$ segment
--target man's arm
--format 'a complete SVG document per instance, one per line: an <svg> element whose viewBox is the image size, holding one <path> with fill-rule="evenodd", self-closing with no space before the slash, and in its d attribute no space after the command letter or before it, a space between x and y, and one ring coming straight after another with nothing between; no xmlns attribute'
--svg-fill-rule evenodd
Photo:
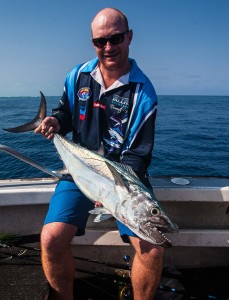
<svg viewBox="0 0 229 300"><path fill-rule="evenodd" d="M123 163L132 167L132 168L136 173L139 177L140 179L144 178L147 173L147 169L150 165L151 161L153 148L154 144L155 122L156 118L156 109L153 114L149 117L140 130L133 143L129 149L125 152L123 156L122 163Z"/></svg>
<svg viewBox="0 0 229 300"><path fill-rule="evenodd" d="M72 114L70 110L68 98L66 92L64 91L62 96L59 102L59 104L58 108L53 109L52 112L52 116L57 119L60 127L59 133L63 135L65 135L73 130L72 121Z"/></svg>

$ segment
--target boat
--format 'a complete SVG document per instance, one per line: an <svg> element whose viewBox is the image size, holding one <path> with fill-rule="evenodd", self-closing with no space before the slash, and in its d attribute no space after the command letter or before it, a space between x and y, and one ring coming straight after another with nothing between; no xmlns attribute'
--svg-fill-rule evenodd
<svg viewBox="0 0 229 300"><path fill-rule="evenodd" d="M219 177L194 177L188 176L183 178L175 177L154 177L150 178L156 197L165 211L179 227L179 232L166 234L172 242L173 247L165 250L164 266L172 265L179 269L229 266L229 217L227 213L229 202L229 178ZM29 236L39 234L48 208L49 201L57 183L53 178L35 178L31 179L18 179L0 180L0 235ZM130 264L133 257L133 251L131 246L122 242L113 219L98 223L93 222L94 217L90 215L87 226L86 235L79 237L74 237L71 244L73 256L83 258L77 261L77 268L92 271L98 270L97 264L91 264L89 260L95 260L101 262L118 263L122 264L124 255L130 257ZM76 278L82 276L82 271L76 272ZM105 263L101 270L107 272L107 267Z"/></svg>
<svg viewBox="0 0 229 300"><path fill-rule="evenodd" d="M187 176L183 178L175 177L154 177L150 178L156 197L165 211L179 227L179 232L166 234L172 242L173 247L165 250L163 274L155 299L187 299L228 299L229 292L227 281L229 269L229 218L228 214L229 200L229 178L217 177L195 177ZM35 297L46 300L50 290L40 265L40 247L39 236L48 207L49 202L57 183L53 178L32 178L30 179L18 179L0 180L0 248L2 253L1 278L0 282L1 294L4 299ZM71 245L76 264L74 287L74 296L78 299L132 299L130 294L127 298L125 293L131 293L130 276L131 263L134 254L131 246L122 242L113 219L98 223L94 223L94 217L90 216L88 222L85 236L73 238ZM1 237L6 237L7 242L2 241Z"/></svg>

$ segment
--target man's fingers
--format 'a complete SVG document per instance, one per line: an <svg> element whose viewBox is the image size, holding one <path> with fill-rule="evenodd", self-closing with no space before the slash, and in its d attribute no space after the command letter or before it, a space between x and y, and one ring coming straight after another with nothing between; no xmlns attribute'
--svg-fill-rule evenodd
<svg viewBox="0 0 229 300"><path fill-rule="evenodd" d="M42 128L40 124L34 131L36 133L40 133L42 130Z"/></svg>
<svg viewBox="0 0 229 300"><path fill-rule="evenodd" d="M59 130L59 125L57 119L53 117L46 117L42 122L34 131L36 133L40 133L45 137L48 139L52 139L54 136L54 131L58 132Z"/></svg>
<svg viewBox="0 0 229 300"><path fill-rule="evenodd" d="M48 128L47 127L43 129L42 129L41 133L45 135L47 137L54 132L54 128L51 126L52 127Z"/></svg>

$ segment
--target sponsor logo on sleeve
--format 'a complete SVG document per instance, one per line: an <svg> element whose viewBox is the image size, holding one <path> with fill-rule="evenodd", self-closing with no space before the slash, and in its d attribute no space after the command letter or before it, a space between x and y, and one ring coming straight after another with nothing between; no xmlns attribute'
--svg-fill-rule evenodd
<svg viewBox="0 0 229 300"><path fill-rule="evenodd" d="M84 87L82 88L78 91L77 95L79 98L79 100L83 101L87 101L91 96L92 93L90 88L88 87Z"/></svg>

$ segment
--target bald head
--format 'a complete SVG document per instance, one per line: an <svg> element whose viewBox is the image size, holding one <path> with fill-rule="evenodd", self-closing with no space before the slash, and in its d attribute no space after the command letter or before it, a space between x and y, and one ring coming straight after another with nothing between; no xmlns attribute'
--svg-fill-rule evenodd
<svg viewBox="0 0 229 300"><path fill-rule="evenodd" d="M106 77L106 86L108 86L121 76L128 73L130 69L130 64L128 59L129 51L129 47L132 40L133 34L132 30L129 30L128 26L128 22L126 16L120 11L116 9L112 8L105 8L98 13L94 18L91 24L92 36L92 43L95 49L97 56L99 60L99 67L102 74L104 81Z"/></svg>
<svg viewBox="0 0 229 300"><path fill-rule="evenodd" d="M103 31L107 30L106 31L110 29L111 32L115 30L120 31L127 31L129 30L128 21L125 15L120 11L116 9L112 8L105 8L96 14L91 24L91 28L92 34L93 37L97 37L102 36L103 32Z"/></svg>

